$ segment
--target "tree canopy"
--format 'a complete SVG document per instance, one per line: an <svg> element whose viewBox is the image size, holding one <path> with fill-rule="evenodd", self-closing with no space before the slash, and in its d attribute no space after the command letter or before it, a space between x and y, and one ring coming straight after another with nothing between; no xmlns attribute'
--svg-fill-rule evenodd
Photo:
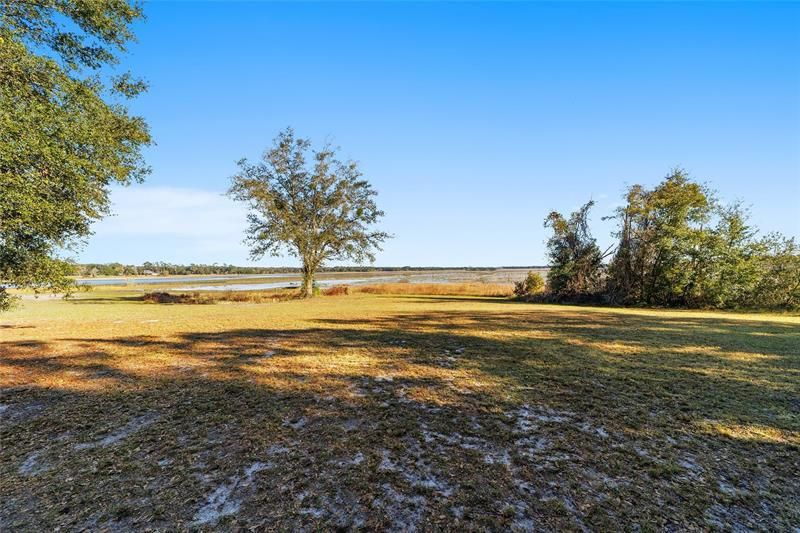
<svg viewBox="0 0 800 533"><path fill-rule="evenodd" d="M759 236L757 229L750 226L747 211L739 202L723 203L710 188L691 179L685 171L676 168L652 189L635 183L626 190L623 205L610 217L617 221L616 244L610 264L606 264L590 233L587 216L593 204L589 202L567 219L555 211L550 214L545 223L553 232L548 244L551 267L548 277L549 293L540 298L577 301L590 300L628 305L733 308L800 308L800 248L794 240L775 233Z"/></svg>
<svg viewBox="0 0 800 533"><path fill-rule="evenodd" d="M337 160L335 149L327 145L318 150L312 150L310 140L296 137L292 128L287 128L276 137L273 147L264 152L260 162L250 164L246 159L239 162L239 171L232 179L229 195L236 200L249 204L247 239L253 258L260 258L267 254L278 255L286 251L302 260L303 280L301 289L303 296L311 296L314 276L318 269L330 260L374 261L374 252L389 235L372 227L384 214L375 203L376 192L363 176L355 162Z"/></svg>
<svg viewBox="0 0 800 533"><path fill-rule="evenodd" d="M628 189L625 205L617 209L616 216L620 224L618 249L612 265L612 281L624 299L650 304L671 305L685 301L702 266L702 253L708 233L707 228L716 204L709 190L698 183L692 182L683 170L675 170L651 191L637 184Z"/></svg>
<svg viewBox="0 0 800 533"><path fill-rule="evenodd" d="M147 87L126 72L114 74L118 58L132 39L131 24L142 16L140 3L121 0L39 0L35 2L0 0L0 282L41 290L66 291L72 284L67 276L71 268L60 255L78 247L91 232L91 224L109 212L109 185L140 181L148 171L140 150L152 142L145 121L128 113L125 103ZM0 309L8 306L11 301L6 291L0 287Z"/></svg>

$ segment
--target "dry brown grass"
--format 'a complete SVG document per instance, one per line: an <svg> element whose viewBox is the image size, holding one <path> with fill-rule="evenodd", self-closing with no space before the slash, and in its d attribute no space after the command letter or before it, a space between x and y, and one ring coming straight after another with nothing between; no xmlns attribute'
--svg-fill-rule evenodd
<svg viewBox="0 0 800 533"><path fill-rule="evenodd" d="M373 285L359 286L337 285L322 289L319 294L323 296L344 296L353 293L396 295L464 296L477 297L508 297L513 295L513 284L497 283L427 283L423 284L401 283L386 283ZM236 291L173 293L157 291L144 294L141 299L145 302L167 304L212 304L222 302L257 303L267 303L290 300L299 298L299 291L295 288L263 291Z"/></svg>
<svg viewBox="0 0 800 533"><path fill-rule="evenodd" d="M369 294L419 295L464 296L497 297L510 297L513 293L513 284L499 283L403 283L385 283L372 285L354 287L354 292L359 292Z"/></svg>
<svg viewBox="0 0 800 533"><path fill-rule="evenodd" d="M800 420L798 416L800 317L535 305L497 298L354 295L275 304L157 305L142 303L140 293L98 293L82 300L29 301L0 319L0 529L9 531L363 530L426 531L659 531L754 530L791 531L800 521Z"/></svg>
<svg viewBox="0 0 800 533"><path fill-rule="evenodd" d="M350 292L348 285L336 285L322 290L321 294L325 296L337 296L348 295Z"/></svg>
<svg viewBox="0 0 800 533"><path fill-rule="evenodd" d="M140 299L149 303L172 304L212 304L222 302L251 303L268 303L291 300L299 298L299 291L295 289L280 289L267 291L239 291L178 293L160 292L152 292L144 294Z"/></svg>

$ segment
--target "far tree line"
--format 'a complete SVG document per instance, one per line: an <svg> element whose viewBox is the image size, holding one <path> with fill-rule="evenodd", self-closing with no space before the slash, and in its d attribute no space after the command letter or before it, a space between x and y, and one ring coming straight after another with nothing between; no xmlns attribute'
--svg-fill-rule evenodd
<svg viewBox="0 0 800 533"><path fill-rule="evenodd" d="M517 292L529 299L542 301L603 303L607 304L726 309L735 308L800 309L800 248L794 239L775 233L761 234L749 221L749 211L739 202L725 203L707 186L692 180L684 170L676 169L652 189L638 184L626 188L623 205L604 218L616 220L616 245L607 250L600 250L591 232L589 215L595 203L591 201L567 216L555 211L548 215L543 224L553 232L546 244L550 266L545 290L527 290L521 285Z"/></svg>
<svg viewBox="0 0 800 533"><path fill-rule="evenodd" d="M108 276L169 275L248 275L271 274L301 274L301 267L284 267L240 266L229 264L179 264L160 261L148 262L140 264L125 264L117 262L107 263L86 263L74 264L71 274L81 277ZM373 272L378 271L395 272L442 271L446 270L471 271L478 271L497 270L505 267L460 267L424 266L383 266L358 265L354 266L324 266L320 268L320 272L334 273L339 272ZM543 268L535 266L513 267L514 268Z"/></svg>

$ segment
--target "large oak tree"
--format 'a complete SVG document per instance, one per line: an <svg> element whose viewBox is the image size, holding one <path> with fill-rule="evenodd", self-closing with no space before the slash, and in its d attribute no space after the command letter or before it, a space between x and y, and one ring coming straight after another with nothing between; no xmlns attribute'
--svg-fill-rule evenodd
<svg viewBox="0 0 800 533"><path fill-rule="evenodd" d="M152 142L144 120L127 112L126 102L144 90L146 84L115 68L119 56L133 38L130 25L142 16L140 3L123 0L0 0L0 283L40 290L65 291L71 287L70 266L60 256L80 245L91 232L91 223L109 212L109 188L112 183L125 184L141 180L147 172L140 149ZM0 284L0 309L8 307L12 299Z"/></svg>
<svg viewBox="0 0 800 533"><path fill-rule="evenodd" d="M240 172L233 176L229 196L249 205L247 241L251 246L251 256L256 259L268 254L279 256L285 251L301 259L303 278L301 294L307 298L313 294L313 282L316 271L328 260L374 261L374 252L389 235L372 227L385 214L377 208L375 201L376 192L363 177L356 163L337 159L335 150L330 145L314 151L309 140L296 137L292 129L288 128L277 136L272 147L266 151L259 162L252 164L245 160L239 162Z"/></svg>

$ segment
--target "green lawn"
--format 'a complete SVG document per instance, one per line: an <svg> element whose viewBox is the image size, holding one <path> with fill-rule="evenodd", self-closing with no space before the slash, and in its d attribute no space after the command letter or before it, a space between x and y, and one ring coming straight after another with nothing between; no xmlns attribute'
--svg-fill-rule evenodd
<svg viewBox="0 0 800 533"><path fill-rule="evenodd" d="M748 529L791 530L800 524L800 318L793 316L626 310L521 304L500 299L356 295L264 304L171 305L145 304L122 292L97 292L76 301L24 301L21 308L0 316L0 529L39 531L57 529L317 529L350 528L412 530Z"/></svg>

